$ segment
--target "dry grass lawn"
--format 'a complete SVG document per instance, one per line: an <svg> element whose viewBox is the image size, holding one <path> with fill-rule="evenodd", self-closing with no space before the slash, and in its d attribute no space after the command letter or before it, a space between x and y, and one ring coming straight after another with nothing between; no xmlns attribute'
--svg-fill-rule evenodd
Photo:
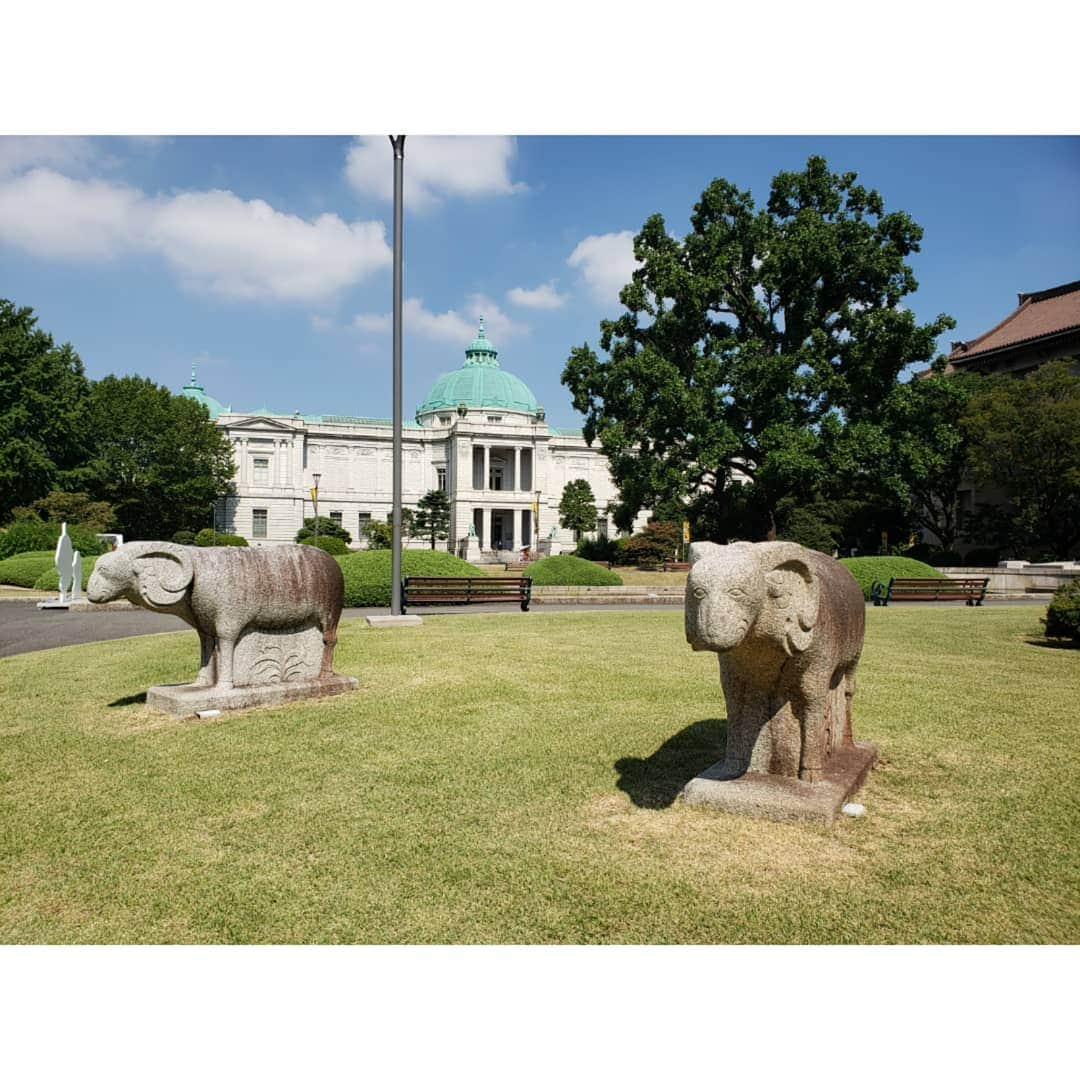
<svg viewBox="0 0 1080 1080"><path fill-rule="evenodd" d="M199 649L191 631L0 659L0 942L1077 942L1080 938L1078 694L1080 651L1045 646L1038 637L1038 609L871 609L855 707L857 737L875 740L883 757L860 796L869 814L826 829L729 817L672 802L679 785L721 755L724 716L714 656L690 652L683 639L680 612L431 615L419 630L372 631L356 620L343 625L336 668L360 678L361 690L351 696L200 721L176 721L150 713L140 698L146 685L192 678Z"/></svg>

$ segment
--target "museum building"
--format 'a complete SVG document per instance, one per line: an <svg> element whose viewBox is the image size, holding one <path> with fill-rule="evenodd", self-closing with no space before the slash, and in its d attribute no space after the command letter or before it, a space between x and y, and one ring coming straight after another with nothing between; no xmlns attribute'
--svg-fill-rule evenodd
<svg viewBox="0 0 1080 1080"><path fill-rule="evenodd" d="M415 508L419 499L434 488L447 491L451 505L448 549L474 562L496 558L499 551L520 551L524 546L551 554L572 551L575 539L558 525L558 507L565 484L582 478L590 483L599 513L598 535L607 535L611 527L605 509L618 493L600 448L587 445L580 431L549 426L532 392L522 380L502 368L481 319L477 337L466 349L463 366L439 377L403 430L402 472L403 506ZM180 392L206 406L214 423L232 440L236 467L234 491L216 507L216 528L239 535L255 546L293 542L305 518L313 515L310 489L318 485L319 513L341 524L353 537L353 547L362 547L360 531L369 520L387 520L392 508L392 420L342 415L280 415L269 411L235 412L207 394L192 370L191 380ZM425 547L429 541L405 538L407 547Z"/></svg>

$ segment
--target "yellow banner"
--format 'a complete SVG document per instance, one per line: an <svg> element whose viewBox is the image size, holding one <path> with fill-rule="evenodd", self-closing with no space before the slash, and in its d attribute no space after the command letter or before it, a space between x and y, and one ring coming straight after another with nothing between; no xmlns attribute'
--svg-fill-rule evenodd
<svg viewBox="0 0 1080 1080"><path fill-rule="evenodd" d="M687 520L683 520L683 543L690 543L690 522Z"/></svg>
<svg viewBox="0 0 1080 1080"><path fill-rule="evenodd" d="M310 496L313 503L317 503L317 499L318 497L316 488L310 488L309 491Z"/></svg>

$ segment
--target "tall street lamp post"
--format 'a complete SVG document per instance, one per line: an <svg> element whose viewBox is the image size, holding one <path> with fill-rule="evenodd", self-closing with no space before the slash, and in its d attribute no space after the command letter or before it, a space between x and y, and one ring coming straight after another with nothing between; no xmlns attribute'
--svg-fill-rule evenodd
<svg viewBox="0 0 1080 1080"><path fill-rule="evenodd" d="M314 519L314 535L313 546L318 548L319 528L318 498L319 482L321 477L321 473L312 473L313 485L311 492L313 505Z"/></svg>
<svg viewBox="0 0 1080 1080"><path fill-rule="evenodd" d="M540 558L540 507L541 489L535 490L534 513L534 549L536 553L536 557Z"/></svg>
<svg viewBox="0 0 1080 1080"><path fill-rule="evenodd" d="M405 135L389 136L392 145L394 158L393 321L393 412L392 547L391 616L401 616L401 610L402 426L402 278L403 256L403 171Z"/></svg>

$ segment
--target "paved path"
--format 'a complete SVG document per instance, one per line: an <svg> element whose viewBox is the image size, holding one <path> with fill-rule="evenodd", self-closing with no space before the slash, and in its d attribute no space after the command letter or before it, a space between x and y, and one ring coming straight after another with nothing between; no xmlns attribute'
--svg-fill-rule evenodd
<svg viewBox="0 0 1080 1080"><path fill-rule="evenodd" d="M190 629L179 617L139 609L39 610L33 600L5 600L0 603L0 657L76 644ZM682 604L594 604L534 604L529 617L560 612L677 610ZM525 615L516 604L488 604L456 607L423 608L417 612L426 618L447 614L494 614ZM988 606L1046 606L1048 598L992 601ZM386 608L354 608L344 610L343 618L357 618L372 614L387 614ZM953 603L923 601L920 606L963 606ZM910 606L901 602L890 604L892 608Z"/></svg>

